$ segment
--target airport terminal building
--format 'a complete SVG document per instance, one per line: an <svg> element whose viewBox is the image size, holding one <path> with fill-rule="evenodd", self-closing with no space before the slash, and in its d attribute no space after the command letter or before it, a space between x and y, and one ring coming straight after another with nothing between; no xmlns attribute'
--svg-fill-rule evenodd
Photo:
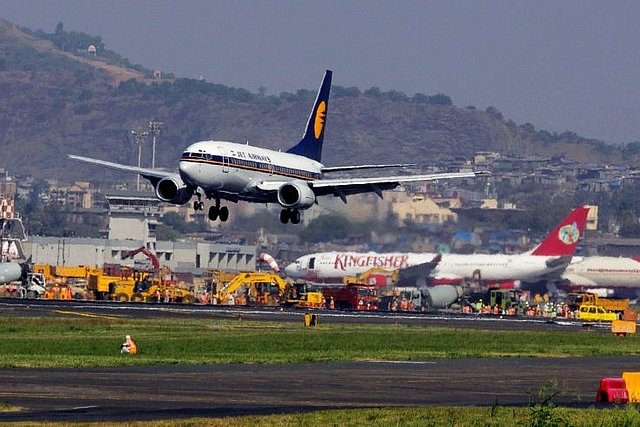
<svg viewBox="0 0 640 427"><path fill-rule="evenodd" d="M83 266L102 267L106 264L120 264L126 266L134 266L134 260L124 257L127 253L143 246L147 247L157 258L161 266L167 266L172 272L183 273L191 273L198 275L204 270L218 269L231 272L255 270L257 258L257 246L200 242L180 242L160 241L145 244L140 240L126 240L29 236L28 241L21 243L26 257L31 256L32 264L68 266ZM138 254L135 259L144 259L144 255Z"/></svg>

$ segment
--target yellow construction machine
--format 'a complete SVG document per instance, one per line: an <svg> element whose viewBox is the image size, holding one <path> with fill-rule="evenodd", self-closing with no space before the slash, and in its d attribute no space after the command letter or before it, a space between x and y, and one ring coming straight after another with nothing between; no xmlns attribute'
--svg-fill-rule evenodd
<svg viewBox="0 0 640 427"><path fill-rule="evenodd" d="M245 305L276 306L283 305L293 307L320 308L323 304L322 293L312 288L306 283L288 283L277 274L273 272L244 272L238 274L217 292L216 299L220 305Z"/></svg>
<svg viewBox="0 0 640 427"><path fill-rule="evenodd" d="M120 281L116 281L112 294L113 299L120 302L166 302L189 304L193 303L195 298L192 291L178 286L172 281L165 281L159 278L155 277L149 272L135 272L131 279L127 279Z"/></svg>

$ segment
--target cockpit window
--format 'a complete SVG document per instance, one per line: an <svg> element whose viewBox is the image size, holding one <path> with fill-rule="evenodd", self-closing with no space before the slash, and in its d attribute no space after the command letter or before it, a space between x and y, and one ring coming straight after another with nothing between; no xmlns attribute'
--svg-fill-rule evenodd
<svg viewBox="0 0 640 427"><path fill-rule="evenodd" d="M191 152L185 151L187 152L184 152L182 157L185 158L198 158L207 159L211 156L206 153L198 152Z"/></svg>

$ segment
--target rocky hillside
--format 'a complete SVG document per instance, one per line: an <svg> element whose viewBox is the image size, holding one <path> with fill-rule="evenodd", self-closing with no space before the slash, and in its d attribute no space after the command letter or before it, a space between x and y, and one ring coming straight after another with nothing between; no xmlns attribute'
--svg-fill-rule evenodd
<svg viewBox="0 0 640 427"><path fill-rule="evenodd" d="M150 119L163 122L157 145L157 166L172 168L185 145L199 139L224 139L250 143L271 148L289 148L301 135L315 95L315 90L301 90L276 96L264 96L241 89L190 79L177 79L170 75L158 77L141 66L134 66L102 45L100 37L65 31L60 24L53 34L33 32L0 19L0 122L0 144L3 154L0 164L12 173L32 175L37 178L114 180L116 175L91 173L89 167L67 160L66 153L75 153L134 164L137 160L137 150L131 138L131 130L145 130ZM339 70L335 70L323 159L327 165L385 162L413 162L428 164L455 157L470 157L477 151L496 151L513 156L565 156L572 160L618 163L636 153L637 146L614 147L570 133L556 134L536 130L533 125L505 121L497 108L479 111L473 107L459 108L444 94L410 96L397 92L382 93L375 88L365 90L339 87ZM145 147L143 166L150 164L150 141ZM90 43L96 47L95 55L87 51ZM317 70L319 84L324 70Z"/></svg>

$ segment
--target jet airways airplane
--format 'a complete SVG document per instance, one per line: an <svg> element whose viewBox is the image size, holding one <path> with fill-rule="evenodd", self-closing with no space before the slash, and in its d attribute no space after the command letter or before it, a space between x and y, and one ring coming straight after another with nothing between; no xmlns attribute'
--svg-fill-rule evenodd
<svg viewBox="0 0 640 427"><path fill-rule="evenodd" d="M501 282L517 280L526 281L538 281L548 276L558 275L569 264L585 226L589 207L580 207L573 210L547 237L541 244L527 253L514 255L494 254L441 254L439 258L433 253L376 253L330 252L313 254L300 257L285 268L285 272L289 277L317 282L326 282L341 281L344 276L355 276L373 268L378 268L391 270L411 268L430 262L433 266L424 276L429 284L456 284L479 276L483 282Z"/></svg>
<svg viewBox="0 0 640 427"><path fill-rule="evenodd" d="M475 177L476 173L471 172L334 179L324 179L324 173L348 170L400 166L395 164L327 167L321 163L322 148L327 115L332 72L327 70L319 90L302 138L298 143L284 152L251 146L244 143L208 140L194 143L186 148L180 159L177 174L160 170L137 167L75 155L68 155L72 159L121 171L136 173L149 180L155 188L156 196L162 201L175 204L186 204L195 195L197 199L192 203L195 210L204 210L203 196L216 202L208 211L209 220L227 221L229 213L228 208L220 204L221 199L233 202L279 203L282 207L280 219L283 224L289 222L296 224L300 222L300 210L308 209L317 202L317 196L333 195L340 198L345 204L347 195L372 192L382 198L382 191L395 188L404 182Z"/></svg>

